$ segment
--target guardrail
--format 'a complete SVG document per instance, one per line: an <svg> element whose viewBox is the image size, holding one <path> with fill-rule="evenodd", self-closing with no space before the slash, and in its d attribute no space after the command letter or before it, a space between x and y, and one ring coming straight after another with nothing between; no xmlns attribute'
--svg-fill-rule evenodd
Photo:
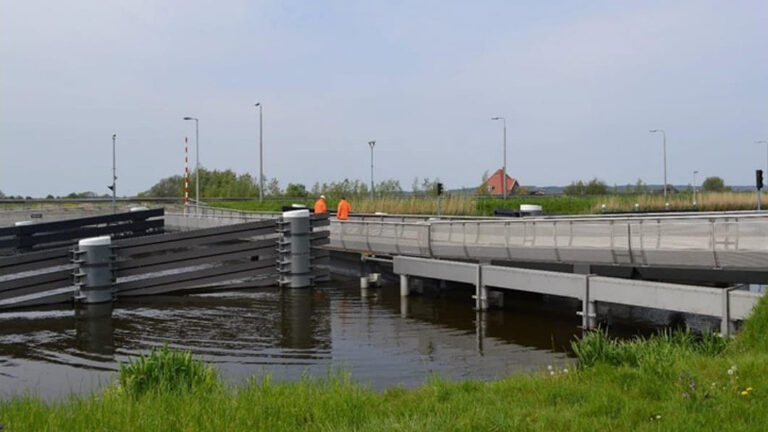
<svg viewBox="0 0 768 432"><path fill-rule="evenodd" d="M493 220L473 220L414 222L358 221L333 222L331 226L331 246L344 249L389 254L461 259L485 259L648 266L710 268L749 269L768 268L768 215L752 213L735 214L704 215L548 219L544 218Z"/></svg>

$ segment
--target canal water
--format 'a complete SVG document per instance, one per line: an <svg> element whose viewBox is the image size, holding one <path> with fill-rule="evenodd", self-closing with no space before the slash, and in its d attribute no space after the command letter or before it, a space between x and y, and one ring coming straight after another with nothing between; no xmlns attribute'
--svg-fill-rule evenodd
<svg viewBox="0 0 768 432"><path fill-rule="evenodd" d="M514 307L477 314L473 309L472 290L464 289L401 299L396 285L362 292L356 280L336 281L328 286L306 290L265 289L190 296L162 296L120 301L114 307L99 305L76 311L66 307L25 312L0 313L0 397L31 393L49 400L72 393L86 394L114 382L119 363L163 344L193 352L219 369L226 380L240 384L251 376L271 373L275 379L293 380L304 374L323 376L334 370L350 371L354 379L378 389L394 386L414 387L435 375L457 379L492 379L519 373L544 370L550 365L568 367L568 344L579 331L580 318L570 309L535 301L516 301Z"/></svg>

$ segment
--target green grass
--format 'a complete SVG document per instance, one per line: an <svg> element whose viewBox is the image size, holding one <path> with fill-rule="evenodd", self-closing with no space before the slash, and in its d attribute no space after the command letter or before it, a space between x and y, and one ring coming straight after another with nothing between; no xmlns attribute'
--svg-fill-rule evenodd
<svg viewBox="0 0 768 432"><path fill-rule="evenodd" d="M350 375L336 372L315 380L305 377L294 382L275 382L267 375L241 386L220 385L216 386L194 385L184 389L149 391L135 397L116 385L99 394L45 403L36 398L16 398L0 402L0 422L10 431L134 431L138 430L171 431L497 431L517 430L530 431L636 430L693 431L768 430L768 337L768 298L763 298L741 334L733 341L719 340L717 335L696 336L684 331L666 332L649 338L620 342L610 340L601 332L593 332L574 344L580 363L576 369L566 371L564 365L553 365L550 372L544 364L540 373L513 376L489 382L471 381L455 382L433 377L415 390L394 388L378 393L354 382Z"/></svg>

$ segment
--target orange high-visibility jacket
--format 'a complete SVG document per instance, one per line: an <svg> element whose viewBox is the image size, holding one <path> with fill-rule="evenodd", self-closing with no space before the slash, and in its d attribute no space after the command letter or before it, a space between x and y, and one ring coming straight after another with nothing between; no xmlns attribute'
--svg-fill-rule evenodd
<svg viewBox="0 0 768 432"><path fill-rule="evenodd" d="M350 205L347 201L342 199L339 203L338 205L337 212L337 219L342 220L347 220L349 214L351 210L351 206Z"/></svg>
<svg viewBox="0 0 768 432"><path fill-rule="evenodd" d="M327 208L326 203L324 199L320 198L315 202L314 207L314 213L317 214L327 213Z"/></svg>

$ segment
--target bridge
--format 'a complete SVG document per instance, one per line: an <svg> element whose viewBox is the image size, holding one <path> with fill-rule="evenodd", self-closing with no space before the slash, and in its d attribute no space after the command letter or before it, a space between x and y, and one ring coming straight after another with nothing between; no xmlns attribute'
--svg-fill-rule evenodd
<svg viewBox="0 0 768 432"><path fill-rule="evenodd" d="M544 216L519 218L436 217L404 215L357 215L346 221L332 220L329 227L318 228L330 230L330 244L325 247L333 252L362 256L363 260L390 265L394 273L401 275L401 295L412 293L411 280L415 278L437 279L475 285L475 308L484 310L507 289L575 298L580 301L584 327L591 328L596 324L598 303L614 303L707 315L721 319L723 333L729 333L732 322L745 319L761 294L744 290L744 283L768 283L768 215L754 212L666 213L638 215ZM173 230L190 231L278 218L280 213L250 212L205 208L196 213L177 208L165 212L165 226Z"/></svg>

